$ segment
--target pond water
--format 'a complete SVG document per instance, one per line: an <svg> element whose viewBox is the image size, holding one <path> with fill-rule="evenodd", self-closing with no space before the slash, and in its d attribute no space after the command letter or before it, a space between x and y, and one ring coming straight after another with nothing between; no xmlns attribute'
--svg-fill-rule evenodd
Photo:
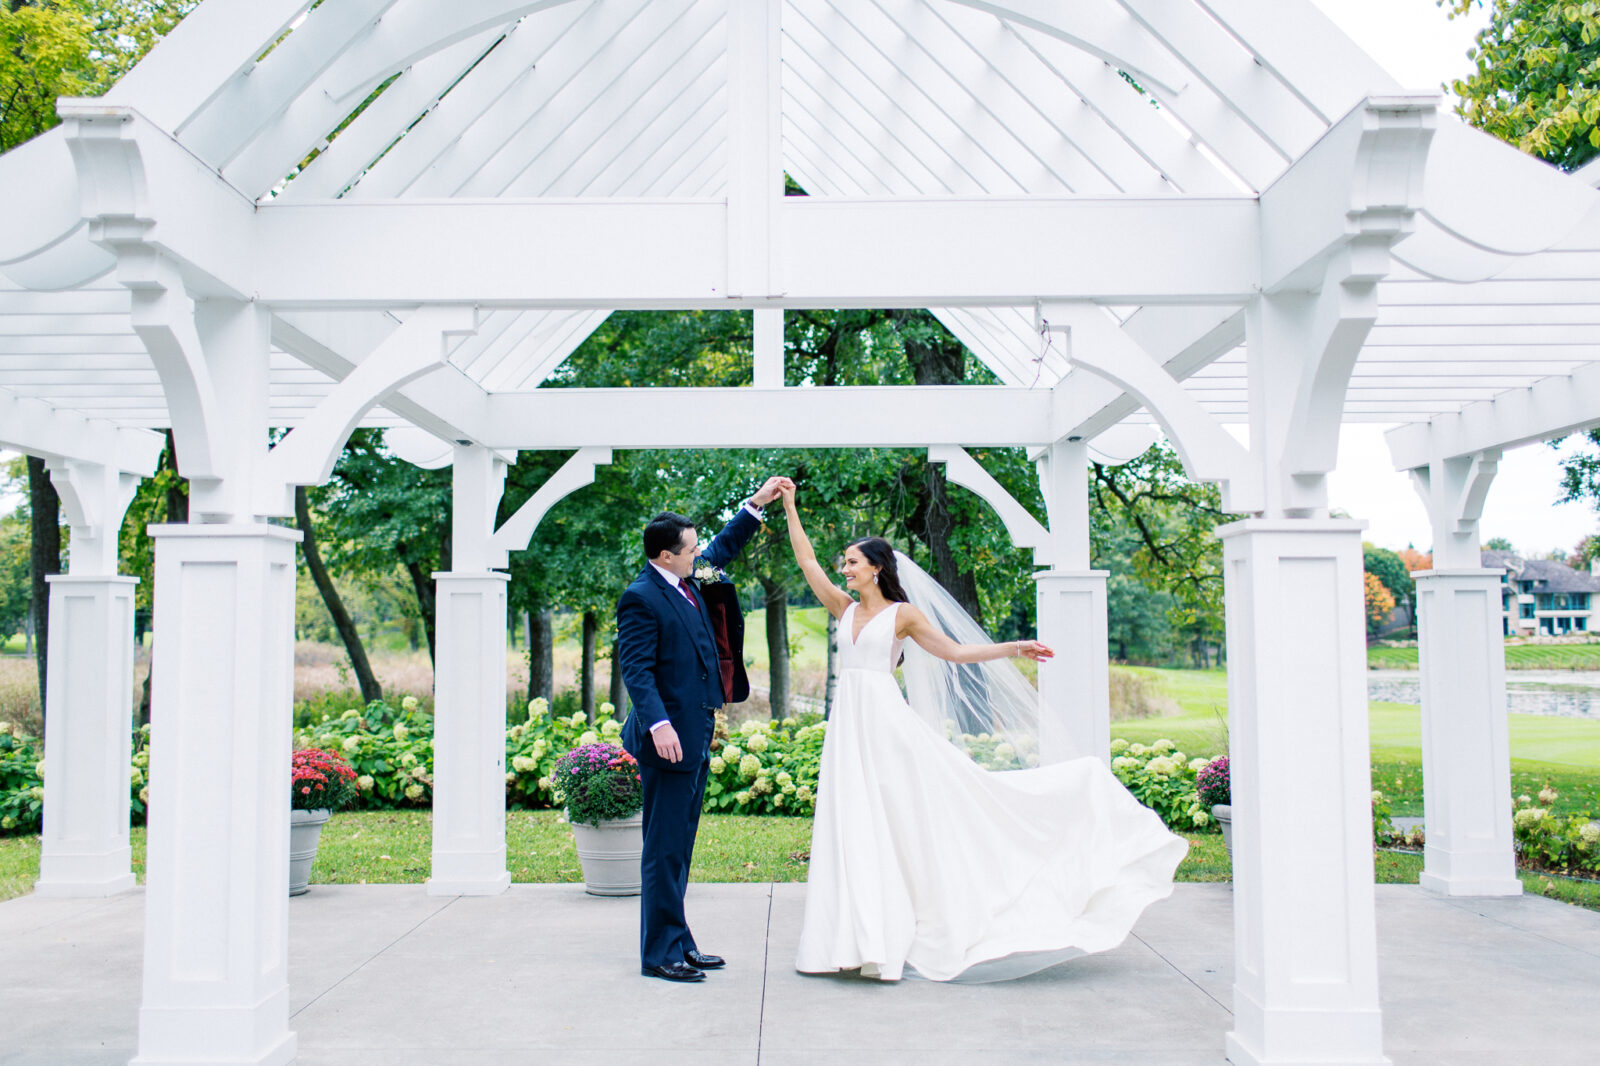
<svg viewBox="0 0 1600 1066"><path fill-rule="evenodd" d="M1600 718L1600 671L1506 670L1507 707L1510 713ZM1417 670L1368 670L1369 699L1386 702L1420 704L1420 676Z"/></svg>

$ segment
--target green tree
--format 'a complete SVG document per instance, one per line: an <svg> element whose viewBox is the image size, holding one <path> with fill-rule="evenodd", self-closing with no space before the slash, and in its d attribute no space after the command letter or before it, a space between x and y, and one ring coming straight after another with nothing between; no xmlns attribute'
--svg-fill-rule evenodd
<svg viewBox="0 0 1600 1066"><path fill-rule="evenodd" d="M1506 551L1511 552L1516 550L1509 539L1502 537L1494 537L1485 542L1483 545L1484 550L1489 550Z"/></svg>
<svg viewBox="0 0 1600 1066"><path fill-rule="evenodd" d="M0 151L6 151L57 125L56 101L59 96L98 96L106 91L199 2L193 0L0 0Z"/></svg>
<svg viewBox="0 0 1600 1066"><path fill-rule="evenodd" d="M1394 602L1401 605L1413 603L1415 596L1415 585L1405 561L1398 553L1363 542L1364 571L1376 576L1392 595Z"/></svg>
<svg viewBox="0 0 1600 1066"><path fill-rule="evenodd" d="M1590 0L1494 0L1489 6L1490 24L1476 36L1476 47L1469 53L1475 64L1474 73L1451 84L1458 99L1457 111L1469 123L1567 171L1579 167L1600 152L1600 5ZM1484 0L1436 0L1454 18L1484 5Z"/></svg>

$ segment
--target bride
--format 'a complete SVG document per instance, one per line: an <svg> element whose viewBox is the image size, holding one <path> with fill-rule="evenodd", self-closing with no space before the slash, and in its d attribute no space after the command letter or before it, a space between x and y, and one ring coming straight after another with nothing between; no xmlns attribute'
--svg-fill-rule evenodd
<svg viewBox="0 0 1600 1066"><path fill-rule="evenodd" d="M1167 897L1187 844L1126 791L1098 757L1066 758L1064 731L1042 718L1036 691L1006 659L1017 655L1043 661L1054 653L1036 640L992 644L932 578L879 537L861 539L846 547L842 572L855 599L829 581L801 525L792 486L783 493L791 545L810 588L839 623L840 678L821 760L805 910L796 968L806 974L858 970L864 978L986 981L1022 976L1076 956L1115 948L1148 904ZM909 704L893 674L902 665Z"/></svg>

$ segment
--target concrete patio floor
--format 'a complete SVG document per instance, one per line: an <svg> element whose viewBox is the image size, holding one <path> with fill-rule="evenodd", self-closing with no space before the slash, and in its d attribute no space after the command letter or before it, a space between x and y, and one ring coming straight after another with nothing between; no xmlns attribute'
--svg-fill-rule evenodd
<svg viewBox="0 0 1600 1066"><path fill-rule="evenodd" d="M519 885L493 898L433 898L416 885L320 886L291 902L290 1006L303 1066L502 1066L506 1064L721 1064L866 1066L1069 1063L1181 1066L1222 1063L1223 1033L1231 1026L1232 886L1183 883L1171 899L1150 909L1122 947L1015 982L992 985L883 984L846 977L804 977L791 968L804 900L804 884L693 885L688 905L703 947L729 956L730 967L695 986L641 978L635 961L637 901L589 897L577 885ZM1600 999L1600 914L1543 899L1445 900L1410 886L1379 886L1377 900L1387 1052L1398 1066L1588 1066L1595 1061L1594 1006ZM24 897L0 904L0 1065L82 1066L125 1063L135 1050L144 895L141 891L95 902Z"/></svg>

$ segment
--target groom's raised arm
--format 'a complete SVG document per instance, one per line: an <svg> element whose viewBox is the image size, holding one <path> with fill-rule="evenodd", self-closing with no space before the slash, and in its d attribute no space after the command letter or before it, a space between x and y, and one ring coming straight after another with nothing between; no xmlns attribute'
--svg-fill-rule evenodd
<svg viewBox="0 0 1600 1066"><path fill-rule="evenodd" d="M640 715L650 728L669 719L657 682L657 672L659 633L656 620L638 593L629 590L624 592L617 606L617 653L623 678L633 705L633 713Z"/></svg>

